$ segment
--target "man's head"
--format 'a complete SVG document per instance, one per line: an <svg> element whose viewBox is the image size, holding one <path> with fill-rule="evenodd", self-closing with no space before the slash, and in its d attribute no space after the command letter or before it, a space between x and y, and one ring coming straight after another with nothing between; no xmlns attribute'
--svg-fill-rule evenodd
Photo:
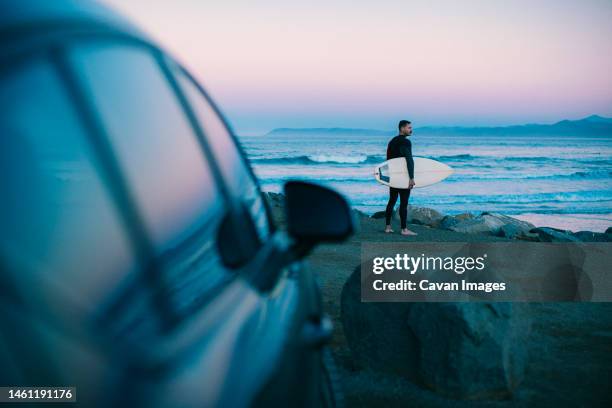
<svg viewBox="0 0 612 408"><path fill-rule="evenodd" d="M399 133L401 135L410 136L412 133L412 125L410 121L406 120L401 120L398 125Z"/></svg>

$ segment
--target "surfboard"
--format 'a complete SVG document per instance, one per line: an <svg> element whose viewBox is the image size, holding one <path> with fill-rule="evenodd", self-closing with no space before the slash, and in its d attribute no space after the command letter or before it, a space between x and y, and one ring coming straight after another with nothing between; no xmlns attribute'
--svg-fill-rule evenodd
<svg viewBox="0 0 612 408"><path fill-rule="evenodd" d="M419 157L414 157L414 174L415 188L425 187L440 182L455 172L450 166L435 160ZM380 183L395 188L408 188L409 178L405 157L401 157L386 161L376 166L374 175L376 180Z"/></svg>

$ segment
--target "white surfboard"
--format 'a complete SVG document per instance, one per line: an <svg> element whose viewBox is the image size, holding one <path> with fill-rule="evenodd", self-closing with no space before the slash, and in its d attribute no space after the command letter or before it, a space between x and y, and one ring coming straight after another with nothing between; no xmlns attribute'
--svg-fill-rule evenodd
<svg viewBox="0 0 612 408"><path fill-rule="evenodd" d="M435 160L419 157L414 157L414 174L415 188L425 187L439 182L451 175L454 171L450 166ZM385 161L375 167L375 177L378 182L387 186L397 188L408 188L409 181L409 177L405 158L401 157Z"/></svg>

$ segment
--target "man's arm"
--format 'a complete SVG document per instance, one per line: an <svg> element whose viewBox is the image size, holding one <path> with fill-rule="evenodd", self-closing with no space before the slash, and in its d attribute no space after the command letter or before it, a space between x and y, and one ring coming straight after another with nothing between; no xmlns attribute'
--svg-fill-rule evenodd
<svg viewBox="0 0 612 408"><path fill-rule="evenodd" d="M411 143L409 140L406 140L404 144L400 147L400 152L406 159L407 166L410 179L414 179L414 162L412 154Z"/></svg>

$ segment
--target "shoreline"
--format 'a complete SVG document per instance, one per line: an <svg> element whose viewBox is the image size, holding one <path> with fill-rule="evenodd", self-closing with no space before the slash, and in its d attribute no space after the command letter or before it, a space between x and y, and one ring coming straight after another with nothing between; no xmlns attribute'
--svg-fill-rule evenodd
<svg viewBox="0 0 612 408"><path fill-rule="evenodd" d="M599 232L603 233L607 229L612 226L612 213L545 213L525 212L516 214L514 213L505 213L501 212L500 214L523 221L530 222L536 227L543 228L547 227L575 232L584 231ZM370 216L379 211L372 212L369 210L364 210L358 206L354 206L353 209L363 212ZM453 211L447 214L452 215L462 214L466 212ZM489 212L485 210L481 210L476 212L472 212L473 215ZM378 207L384 210L384 204ZM429 208L427 207L415 206L422 208Z"/></svg>
<svg viewBox="0 0 612 408"><path fill-rule="evenodd" d="M595 228L588 222L595 217L577 217L571 214L562 214L556 215L525 213L511 216L500 213L484 211L479 213L444 214L432 208L409 205L407 222L412 226L408 227L414 230L415 226L427 228L421 234L410 239L417 241L481 241L503 239L548 242L612 242L612 220L606 224L600 221L608 218L597 218L599 228ZM362 225L358 236L362 239L387 241L392 237L400 234L382 234L384 211L379 211L372 214L366 213L352 206L356 219ZM284 197L282 193L264 192L277 224L284 225L283 204ZM555 221L560 218L576 220L575 228L569 230ZM399 219L396 207L391 224L396 227L396 232L399 232ZM406 241L408 237L400 237Z"/></svg>
<svg viewBox="0 0 612 408"><path fill-rule="evenodd" d="M574 232L585 231L600 233L604 233L608 228L612 227L612 213L583 213L579 212L569 213L553 213L531 212L529 211L518 213L495 212L515 219L532 223L536 227L545 228L547 227ZM371 216L384 209L385 203L377 206L372 206L352 205L353 209L369 216ZM262 191L266 195L270 194L274 195L278 194L283 195L278 188ZM474 211L470 211L472 215L476 215L489 212L491 210L483 209ZM446 215L454 215L467 213L462 211L449 211ZM418 205L417 208L430 208ZM432 209L437 209L433 206Z"/></svg>
<svg viewBox="0 0 612 408"><path fill-rule="evenodd" d="M514 214L511 216L520 220L531 222L538 227L546 226L560 229L564 229L576 232L583 230L598 232L605 232L612 224L612 214L575 213L567 214L537 213L528 213Z"/></svg>

